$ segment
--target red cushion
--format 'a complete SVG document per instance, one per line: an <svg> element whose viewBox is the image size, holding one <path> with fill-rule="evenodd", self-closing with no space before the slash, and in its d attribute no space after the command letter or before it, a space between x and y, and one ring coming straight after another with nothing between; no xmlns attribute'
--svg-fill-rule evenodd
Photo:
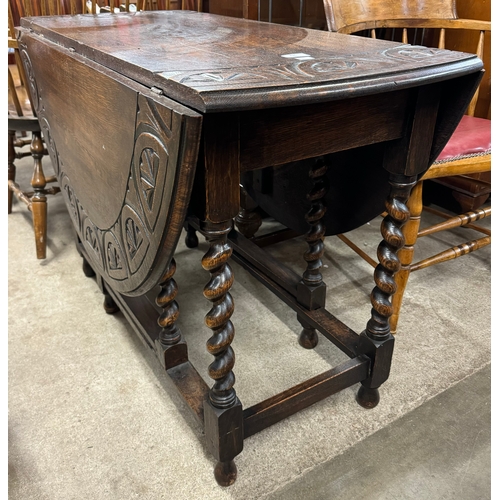
<svg viewBox="0 0 500 500"><path fill-rule="evenodd" d="M479 118L465 115L460 122L455 131L439 156L436 161L450 161L465 156L472 156L486 154L491 151L491 121L487 119Z"/></svg>

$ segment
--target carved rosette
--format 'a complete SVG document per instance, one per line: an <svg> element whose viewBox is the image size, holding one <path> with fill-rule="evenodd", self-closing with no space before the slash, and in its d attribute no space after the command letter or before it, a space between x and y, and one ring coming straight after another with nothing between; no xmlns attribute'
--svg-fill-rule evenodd
<svg viewBox="0 0 500 500"><path fill-rule="evenodd" d="M363 72L367 74L385 68L399 70L401 65L411 61L413 65L419 61L423 64L434 63L433 59L437 58L447 61L447 51L440 49L408 45L399 45L372 55L368 58L360 56L325 57L306 54L304 60L290 56L283 56L283 63L275 66L267 66L247 67L245 71L237 71L230 69L209 72L192 70L186 71L167 71L162 73L163 77L198 88L210 87L221 84L238 84L247 85L260 84L270 80L277 80L287 83L300 83L306 81L314 81L324 76L342 73L346 76Z"/></svg>
<svg viewBox="0 0 500 500"><path fill-rule="evenodd" d="M382 223L381 228L383 239L378 248L377 253L379 263L374 272L375 286L371 294L371 301L372 305L371 318L367 323L366 332L369 337L379 340L384 340L390 336L390 330L389 319L392 314L392 307L391 298L397 287L394 276L400 270L400 263L397 253L404 245L404 238L401 228L409 219L410 213L406 203L412 188L415 184L414 178L400 180L390 180L391 192L386 202L386 208L387 214Z"/></svg>
<svg viewBox="0 0 500 500"><path fill-rule="evenodd" d="M417 61L420 60L429 60L446 52L442 49L428 47L412 45L404 45L398 47L389 49L383 52L383 55L388 58L391 58L404 61L409 59Z"/></svg>

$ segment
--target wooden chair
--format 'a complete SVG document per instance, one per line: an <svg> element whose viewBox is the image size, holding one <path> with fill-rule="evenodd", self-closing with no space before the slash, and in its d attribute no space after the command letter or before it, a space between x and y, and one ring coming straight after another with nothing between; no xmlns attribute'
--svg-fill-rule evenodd
<svg viewBox="0 0 500 500"><path fill-rule="evenodd" d="M41 130L30 95L26 77L19 53L19 49L14 31L22 17L53 15L72 15L84 13L123 12L142 10L150 10L180 8L185 9L193 8L202 9L202 0L139 0L135 2L128 0L122 1L116 0L9 0L8 10L9 14L9 23L8 48L13 54L13 60L8 69L8 88L9 92L8 121L8 214L12 211L13 196L23 202L32 213L35 236L37 259L46 259L47 231L47 196L60 192L60 188L52 183L56 182L56 176L46 176L42 164L42 159L47 153L42 137ZM16 181L16 169L15 160L32 154L34 167L30 190L22 189ZM21 149L30 144L30 152Z"/></svg>
<svg viewBox="0 0 500 500"><path fill-rule="evenodd" d="M202 13L203 4L203 0L124 0L81 0L85 10L88 13L125 12L147 11L156 10L196 10Z"/></svg>
<svg viewBox="0 0 500 500"><path fill-rule="evenodd" d="M32 213L35 237L37 259L46 259L47 231L47 195L54 195L61 190L56 186L47 187L56 180L55 176L46 177L42 165L42 157L48 153L42 139L40 126L31 100L26 77L20 56L14 29L19 23L19 18L41 11L41 5L29 1L9 0L8 11L8 47L13 55L13 62L8 67L8 88L9 94L8 117L8 214L12 211L13 196L23 202ZM34 167L31 183L31 190L24 190L16 182L16 169L15 160L31 155L33 157ZM30 152L23 151L22 148L30 143ZM53 7L44 4L44 12L46 7Z"/></svg>
<svg viewBox="0 0 500 500"><path fill-rule="evenodd" d="M454 216L423 206L422 195L424 181L431 179L439 180L453 175L465 180L471 175L491 171L491 133L490 120L474 117L478 96L476 92L465 115L447 145L412 191L408 204L411 214L409 222L403 228L406 244L399 254L401 269L396 276L398 290L393 296L392 304L391 331L396 332L403 297L409 276L411 272L459 257L491 244L491 231L472 223L491 215L491 207L481 208ZM446 33L452 30L464 30L477 36L477 55L483 58L485 34L491 32L491 22L457 18L456 0L408 0L404 2L389 2L381 0L323 0L329 30L347 34L362 34L376 38L379 34L390 40L394 34L401 34L401 42L424 45L432 38L431 31L437 32L437 48L445 48ZM413 262L414 248L419 238L457 227L462 227L479 231L483 236L446 250L417 262ZM424 229L420 228L422 209L431 211L445 220ZM343 234L337 235L373 267L377 262Z"/></svg>

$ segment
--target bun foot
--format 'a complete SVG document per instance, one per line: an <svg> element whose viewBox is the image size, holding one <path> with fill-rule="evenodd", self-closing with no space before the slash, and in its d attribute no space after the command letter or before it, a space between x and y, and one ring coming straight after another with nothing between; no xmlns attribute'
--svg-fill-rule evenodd
<svg viewBox="0 0 500 500"><path fill-rule="evenodd" d="M214 475L217 482L220 486L226 487L232 485L236 481L237 473L237 469L234 460L224 462L218 462L214 470Z"/></svg>
<svg viewBox="0 0 500 500"><path fill-rule="evenodd" d="M359 405L367 409L371 409L377 406L380 400L378 388L367 388L362 385L359 389L357 394L356 399Z"/></svg>
<svg viewBox="0 0 500 500"><path fill-rule="evenodd" d="M185 243L188 248L194 248L198 247L199 241L195 230L190 227L186 230L186 232Z"/></svg>
<svg viewBox="0 0 500 500"><path fill-rule="evenodd" d="M95 276L95 273L93 269L87 261L86 259L83 259L82 269L85 276L90 278Z"/></svg>
<svg viewBox="0 0 500 500"><path fill-rule="evenodd" d="M298 341L301 346L306 349L312 349L316 347L318 343L318 336L315 328L304 328L301 333L299 337Z"/></svg>
<svg viewBox="0 0 500 500"><path fill-rule="evenodd" d="M104 309L107 314L114 314L118 312L119 311L119 307L117 306L115 302L109 294L104 294L104 301L103 305Z"/></svg>

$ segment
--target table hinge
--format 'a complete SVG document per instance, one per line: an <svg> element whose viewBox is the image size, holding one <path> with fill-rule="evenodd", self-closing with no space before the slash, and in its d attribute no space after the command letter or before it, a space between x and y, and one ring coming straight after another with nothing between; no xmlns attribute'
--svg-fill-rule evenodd
<svg viewBox="0 0 500 500"><path fill-rule="evenodd" d="M152 88L151 86L151 91L158 95L162 95L163 93L163 91L162 90L158 88L153 86Z"/></svg>

